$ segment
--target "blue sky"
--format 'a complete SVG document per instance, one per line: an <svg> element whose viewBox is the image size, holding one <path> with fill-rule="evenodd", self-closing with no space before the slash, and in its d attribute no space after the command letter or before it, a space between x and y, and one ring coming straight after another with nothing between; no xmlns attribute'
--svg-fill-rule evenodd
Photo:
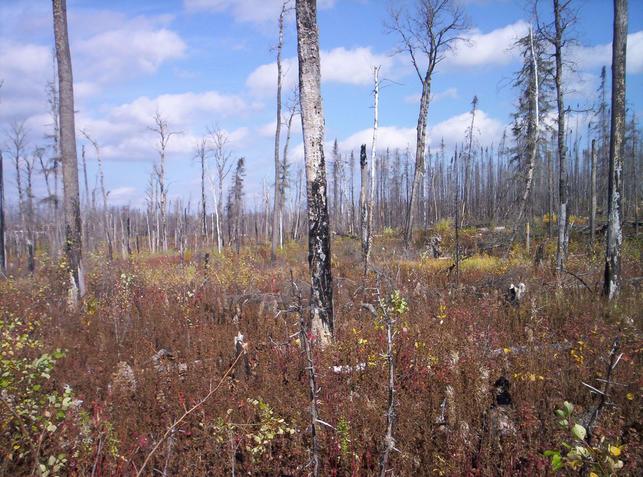
<svg viewBox="0 0 643 477"><path fill-rule="evenodd" d="M127 1L67 0L76 91L77 129L85 129L100 143L105 161L106 182L112 204L142 206L145 188L156 155L153 135L147 129L157 108L168 119L171 129L183 133L171 139L168 166L170 196L198 201L199 169L192 157L194 144L210 125L227 130L233 155L247 157L248 206L260 200L262 183L271 188L273 171L272 158L275 115L275 80L274 51L280 0L223 0ZM320 0L319 20L322 55L322 89L326 121L326 140L338 139L341 151L347 152L370 140L372 119L372 66L382 64L382 77L388 80L381 94L379 147L414 147L420 84L404 55L394 55L397 38L385 30L388 0ZM469 121L468 113L473 95L480 97L477 138L482 145L497 140L509 121L517 92L510 86L511 75L519 66L516 52L510 49L518 35L525 32L531 19L524 1L462 0L472 27L468 44L460 44L436 70L429 119L429 140L437 145L443 137L449 146L462 139ZM52 77L51 47L52 43L51 2L43 0L2 0L0 7L0 78L5 79L0 95L0 147L6 148L5 133L12 121L26 121L30 148L44 144L49 123L44 83ZM605 0L576 0L580 18L573 31L579 42L566 53L576 64L576 72L568 72L568 104L585 106L593 104L601 65L609 65L611 56L612 2ZM640 117L643 111L643 0L630 0L628 59L628 104ZM284 98L296 81L296 38L292 19L287 25L284 55L286 70ZM291 160L300 165L303 153L299 120L292 139ZM87 153L91 188L97 168L92 151ZM12 200L14 178L9 172L8 200ZM550 1L542 1L542 11L548 11Z"/></svg>

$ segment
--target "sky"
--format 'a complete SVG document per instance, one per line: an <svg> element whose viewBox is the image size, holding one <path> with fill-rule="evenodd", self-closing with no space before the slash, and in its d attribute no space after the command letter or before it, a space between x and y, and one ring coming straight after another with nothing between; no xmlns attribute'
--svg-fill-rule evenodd
<svg viewBox="0 0 643 477"><path fill-rule="evenodd" d="M167 119L174 134L169 143L167 169L170 199L181 197L196 206L200 195L200 168L193 155L196 142L213 126L227 131L232 157L246 157L246 196L249 207L261 201L263 187L272 188L275 116L277 20L282 0L67 0L70 41L74 77L78 150L85 143L90 189L96 185L97 163L92 149L79 132L85 130L100 144L110 204L143 207L149 175L158 156L154 133L149 130L156 110ZM403 0L318 0L318 16L322 65L322 92L328 154L335 138L343 154L358 149L360 144L371 142L373 116L373 66L381 65L378 149L415 147L415 133L421 84L406 55L396 54L399 38L386 29L389 6L403 4ZM518 94L510 79L521 64L513 43L534 23L526 0L460 0L472 27L435 70L429 118L429 145L437 146L443 138L448 147L462 140L470 121L471 100L475 94L480 99L476 119L476 141L483 145L497 141L510 122ZM7 133L12 123L26 121L29 149L47 145L51 126L45 86L53 77L52 55L53 33L50 0L0 0L0 110L0 148L7 151ZM605 0L575 0L579 18L571 32L577 41L564 52L575 66L566 71L567 104L581 110L596 103L600 69L611 64L612 2ZM630 0L627 70L628 107L640 117L643 113L643 0ZM297 81L296 32L292 14L286 25L284 53L284 101L287 105ZM294 121L290 158L296 170L304 161L299 118ZM5 151L6 199L13 203L17 194L9 156ZM541 0L541 8L545 17L550 2Z"/></svg>

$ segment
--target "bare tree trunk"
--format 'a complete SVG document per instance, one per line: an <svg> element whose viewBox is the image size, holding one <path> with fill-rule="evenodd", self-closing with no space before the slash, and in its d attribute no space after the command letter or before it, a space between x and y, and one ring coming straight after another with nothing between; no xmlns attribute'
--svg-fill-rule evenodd
<svg viewBox="0 0 643 477"><path fill-rule="evenodd" d="M104 174L101 155L100 154L100 147L97 141L92 138L86 131L81 130L81 132L94 148L98 165L99 179L103 204L103 211L102 215L104 228L107 242L108 252L107 257L109 261L113 261L113 242L116 237L112 235L110 221L108 204L107 199L107 193L104 182Z"/></svg>
<svg viewBox="0 0 643 477"><path fill-rule="evenodd" d="M281 59L284 40L284 18L286 13L287 1L283 1L279 19L279 38L277 46L277 98L276 124L274 144L274 166L275 170L274 181L274 200L272 221L271 254L271 261L274 261L276 257L276 251L279 244L279 237L280 233L279 220L281 216L281 210L283 206L281 199L281 172L280 149L281 121L282 99L282 64Z"/></svg>
<svg viewBox="0 0 643 477"><path fill-rule="evenodd" d="M205 171L206 167L205 160L206 160L205 153L205 147L203 147L203 153L200 158L201 170L201 214L202 230L202 234L207 242L207 215L206 204L205 181Z"/></svg>
<svg viewBox="0 0 643 477"><path fill-rule="evenodd" d="M324 133L324 122L320 84L320 68L319 37L317 25L317 9L316 0L297 0L296 5L300 98L306 172L309 233L309 264L311 275L311 300L312 332L320 337L322 343L330 341L333 333L333 298L331 264L331 249L327 200L327 188L323 145Z"/></svg>
<svg viewBox="0 0 643 477"><path fill-rule="evenodd" d="M625 124L626 84L626 53L627 41L628 9L627 0L614 0L614 19L612 61L612 103L610 141L608 198L608 219L605 272L603 293L611 300L619 294L621 277L622 213L622 177Z"/></svg>
<svg viewBox="0 0 643 477"><path fill-rule="evenodd" d="M368 220L368 163L365 144L363 144L360 149L360 195L359 199L360 217L360 225L363 263L364 265L364 273L366 276L367 265L368 243L369 239Z"/></svg>
<svg viewBox="0 0 643 477"><path fill-rule="evenodd" d="M568 218L568 193L567 154L567 147L565 143L565 110L563 94L563 80L562 76L563 72L562 55L564 27L561 22L561 8L559 4L559 0L553 0L555 23L555 36L554 40L555 56L555 78L556 96L558 116L557 119L557 134L559 165L559 202L558 225L558 240L557 245L556 268L559 273L564 269L569 239L568 235L569 231Z"/></svg>
<svg viewBox="0 0 643 477"><path fill-rule="evenodd" d="M2 151L0 151L0 273L4 275L6 274L6 258L5 235L5 226L4 203L4 189L3 166L3 160Z"/></svg>
<svg viewBox="0 0 643 477"><path fill-rule="evenodd" d="M421 95L420 108L416 131L416 153L414 174L409 202L408 203L406 218L405 241L408 246L412 242L412 237L414 212L419 186L423 179L424 169L424 155L426 136L427 115L428 115L431 88L431 72L427 69L427 73L423 81L422 96Z"/></svg>
<svg viewBox="0 0 643 477"><path fill-rule="evenodd" d="M596 188L596 140L592 139L591 145L590 162L590 225L590 245L592 252L595 242L596 214L597 205Z"/></svg>
<svg viewBox="0 0 643 477"><path fill-rule="evenodd" d="M475 95L472 101L471 122L468 133L468 150L466 155L464 185L463 194L462 209L461 226L463 226L467 212L467 206L470 206L470 180L472 156L473 144L473 133L476 110L477 111L478 99Z"/></svg>
<svg viewBox="0 0 643 477"><path fill-rule="evenodd" d="M366 277L368 273L369 261L372 242L373 217L374 211L375 189L377 175L377 167L376 144L378 124L379 90L379 74L380 66L375 66L374 71L374 121L371 154L370 177L370 189L367 201L367 216L366 235L364 261L364 276Z"/></svg>
<svg viewBox="0 0 643 477"><path fill-rule="evenodd" d="M551 238L553 233L553 222L554 198L553 175L553 171L552 154L548 147L546 152L547 164L547 174L548 196L548 223L547 227L548 237Z"/></svg>
<svg viewBox="0 0 643 477"><path fill-rule="evenodd" d="M460 248L459 233L460 225L459 214L460 210L459 201L459 181L458 158L457 146L454 155L454 162L453 160L455 179L455 219L454 223L455 229L455 249L454 253L455 257L455 265L456 287L457 289L459 287L460 271Z"/></svg>
<svg viewBox="0 0 643 477"><path fill-rule="evenodd" d="M66 0L53 0L53 15L60 98L59 103L59 110L61 145L61 153L63 168L64 205L65 227L65 248L70 274L69 304L76 309L85 292L85 287L82 260L82 243L80 205L75 128L72 66L69 46L67 24Z"/></svg>

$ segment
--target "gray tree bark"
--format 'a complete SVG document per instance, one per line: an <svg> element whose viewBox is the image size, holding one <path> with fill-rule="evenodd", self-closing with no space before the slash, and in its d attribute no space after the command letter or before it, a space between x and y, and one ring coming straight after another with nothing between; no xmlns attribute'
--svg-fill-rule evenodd
<svg viewBox="0 0 643 477"><path fill-rule="evenodd" d="M614 17L612 59L612 104L610 138L609 174L608 191L608 220L605 269L603 293L611 300L617 296L620 290L621 274L622 216L622 178L624 135L625 131L626 81L626 58L628 15L628 9L627 0L614 0Z"/></svg>
<svg viewBox="0 0 643 477"><path fill-rule="evenodd" d="M281 172L280 149L281 121L282 99L282 54L284 39L284 20L288 3L287 0L283 2L279 18L279 37L277 47L277 99L276 124L274 144L274 199L272 219L271 256L271 261L274 261L276 257L276 250L280 243L280 224L281 210L283 206L281 199Z"/></svg>
<svg viewBox="0 0 643 477"><path fill-rule="evenodd" d="M316 0L296 0L296 14L298 49L300 99L306 170L308 213L309 249L308 259L311 276L311 322L312 332L319 337L322 343L327 342L333 337L333 298L331 264L331 250L325 165L323 145L324 137L324 122L320 84L321 80L320 69L319 37L317 23L317 9Z"/></svg>
<svg viewBox="0 0 643 477"><path fill-rule="evenodd" d="M597 206L596 187L596 140L592 139L591 145L590 162L590 225L590 244L592 251L595 243L596 213Z"/></svg>
<svg viewBox="0 0 643 477"><path fill-rule="evenodd" d="M563 35L566 27L561 18L561 7L558 0L553 0L555 31L553 42L555 53L555 79L557 110L557 136L559 167L559 198L558 231L556 266L558 273L564 269L569 240L568 207L567 149L565 138L565 111L563 91L563 65L562 61Z"/></svg>
<svg viewBox="0 0 643 477"><path fill-rule="evenodd" d="M58 68L60 144L63 173L65 232L65 249L70 275L69 304L76 309L85 291L85 286L82 259L82 241L79 187L75 127L72 65L69 45L67 23L66 0L53 0L53 18L56 53Z"/></svg>
<svg viewBox="0 0 643 477"><path fill-rule="evenodd" d="M5 226L4 203L4 190L3 167L3 160L2 151L0 151L0 273L6 274L6 259L5 236Z"/></svg>

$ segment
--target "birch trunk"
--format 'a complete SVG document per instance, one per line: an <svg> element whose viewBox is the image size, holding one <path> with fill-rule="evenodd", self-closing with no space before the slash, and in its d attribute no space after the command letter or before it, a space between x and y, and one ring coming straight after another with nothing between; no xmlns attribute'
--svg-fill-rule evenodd
<svg viewBox="0 0 643 477"><path fill-rule="evenodd" d="M296 0L296 14L298 49L300 98L306 172L308 210L309 250L308 258L311 277L311 320L312 332L319 337L322 343L330 342L333 332L333 297L331 267L331 250L328 209L327 204L327 188L323 145L324 135L324 123L320 85L321 80L320 71L319 37L317 25L317 9L316 0Z"/></svg>

